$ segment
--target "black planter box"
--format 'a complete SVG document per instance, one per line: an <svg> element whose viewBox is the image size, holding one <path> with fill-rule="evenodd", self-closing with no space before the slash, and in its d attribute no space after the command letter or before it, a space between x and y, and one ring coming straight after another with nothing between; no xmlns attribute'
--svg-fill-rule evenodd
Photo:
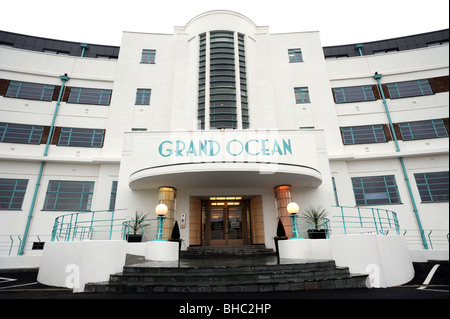
<svg viewBox="0 0 450 319"><path fill-rule="evenodd" d="M127 234L127 242L131 243L135 243L140 242L142 241L142 237L144 236L137 234Z"/></svg>
<svg viewBox="0 0 450 319"><path fill-rule="evenodd" d="M178 242L179 248L179 252L180 254L182 244L182 240L180 239L181 240L174 239L170 239L167 241L174 242Z"/></svg>
<svg viewBox="0 0 450 319"><path fill-rule="evenodd" d="M327 237L327 230L323 229L319 229L321 230L307 230L309 239L326 239Z"/></svg>
<svg viewBox="0 0 450 319"><path fill-rule="evenodd" d="M286 238L274 238L275 245L276 251L276 253L278 264L280 260L279 251L278 241L283 240L288 240L287 236Z"/></svg>

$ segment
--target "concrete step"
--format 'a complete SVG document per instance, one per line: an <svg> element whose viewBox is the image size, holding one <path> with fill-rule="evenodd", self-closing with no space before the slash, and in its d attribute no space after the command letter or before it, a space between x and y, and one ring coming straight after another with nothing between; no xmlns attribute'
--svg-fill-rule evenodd
<svg viewBox="0 0 450 319"><path fill-rule="evenodd" d="M180 293L193 292L237 292L294 291L299 290L322 289L365 288L367 275L351 275L346 267L336 267L334 261L327 261L323 262L273 265L240 266L234 267L182 267L178 268L162 267L124 267L123 273L111 275L108 283L86 284L85 292L113 292L120 293L143 292L176 292Z"/></svg>
<svg viewBox="0 0 450 319"><path fill-rule="evenodd" d="M220 256L246 256L253 255L257 256L264 255L272 255L276 253L272 249L268 249L265 245L248 245L244 246L216 246L218 247L210 246L192 246L188 247L186 251L180 251L180 258L186 257L190 258L195 257Z"/></svg>

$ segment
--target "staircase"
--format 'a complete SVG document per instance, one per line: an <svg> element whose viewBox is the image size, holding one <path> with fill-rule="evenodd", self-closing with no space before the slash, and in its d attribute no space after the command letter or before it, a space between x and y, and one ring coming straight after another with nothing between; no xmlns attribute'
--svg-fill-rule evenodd
<svg viewBox="0 0 450 319"><path fill-rule="evenodd" d="M93 283L85 285L85 292L140 293L200 293L223 292L253 292L286 291L329 289L360 288L366 288L366 281L367 275L351 275L347 267L336 267L335 261L319 261L321 262L282 264L256 264L237 266L213 266L163 267L125 266L122 273L111 275L109 282L101 283Z"/></svg>
<svg viewBox="0 0 450 319"><path fill-rule="evenodd" d="M180 258L186 258L207 257L214 256L218 257L231 256L268 256L276 254L273 249L269 249L264 245L246 245L244 246L220 246L216 247L212 246L192 246L188 247L186 251L180 251Z"/></svg>

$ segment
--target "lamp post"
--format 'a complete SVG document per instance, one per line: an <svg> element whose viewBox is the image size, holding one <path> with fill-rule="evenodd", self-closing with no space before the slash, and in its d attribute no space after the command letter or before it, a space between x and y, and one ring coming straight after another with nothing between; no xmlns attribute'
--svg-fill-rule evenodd
<svg viewBox="0 0 450 319"><path fill-rule="evenodd" d="M158 221L158 228L155 241L164 241L163 236L163 231L164 219L166 219L165 215L166 215L168 211L168 207L164 204L160 204L156 206L155 211Z"/></svg>
<svg viewBox="0 0 450 319"><path fill-rule="evenodd" d="M298 218L297 214L299 210L299 207L297 203L293 202L292 202L288 204L287 209L287 210L292 221L292 231L293 239L302 239L304 238L300 235L300 231L298 230L297 219Z"/></svg>

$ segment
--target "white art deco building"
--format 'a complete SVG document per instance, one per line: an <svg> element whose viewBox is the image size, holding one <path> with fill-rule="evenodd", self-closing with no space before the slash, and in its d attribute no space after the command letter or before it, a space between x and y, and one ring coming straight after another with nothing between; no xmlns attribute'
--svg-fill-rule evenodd
<svg viewBox="0 0 450 319"><path fill-rule="evenodd" d="M173 34L124 32L120 47L78 43L0 32L0 239L2 255L38 254L32 250L32 243L63 240L64 236L98 238L123 238L120 225L140 211L153 213L157 203L164 203L170 208L165 225L167 238L175 221L179 224L184 246L211 246L265 245L272 249L279 219L289 234L292 226L285 206L292 201L299 203L300 213L309 206L328 210L328 236L356 232L405 235L410 249L448 248L449 53L448 30L379 41L329 47L322 47L319 32L270 33L268 27L257 26L247 17L231 11L210 11L195 17L183 27L175 27ZM81 219L94 220L92 211L96 212L95 220L114 218L114 232L95 232ZM309 226L300 221L300 232L306 237ZM58 228L52 235L55 219L61 215ZM151 240L154 234L147 233L143 240Z"/></svg>

